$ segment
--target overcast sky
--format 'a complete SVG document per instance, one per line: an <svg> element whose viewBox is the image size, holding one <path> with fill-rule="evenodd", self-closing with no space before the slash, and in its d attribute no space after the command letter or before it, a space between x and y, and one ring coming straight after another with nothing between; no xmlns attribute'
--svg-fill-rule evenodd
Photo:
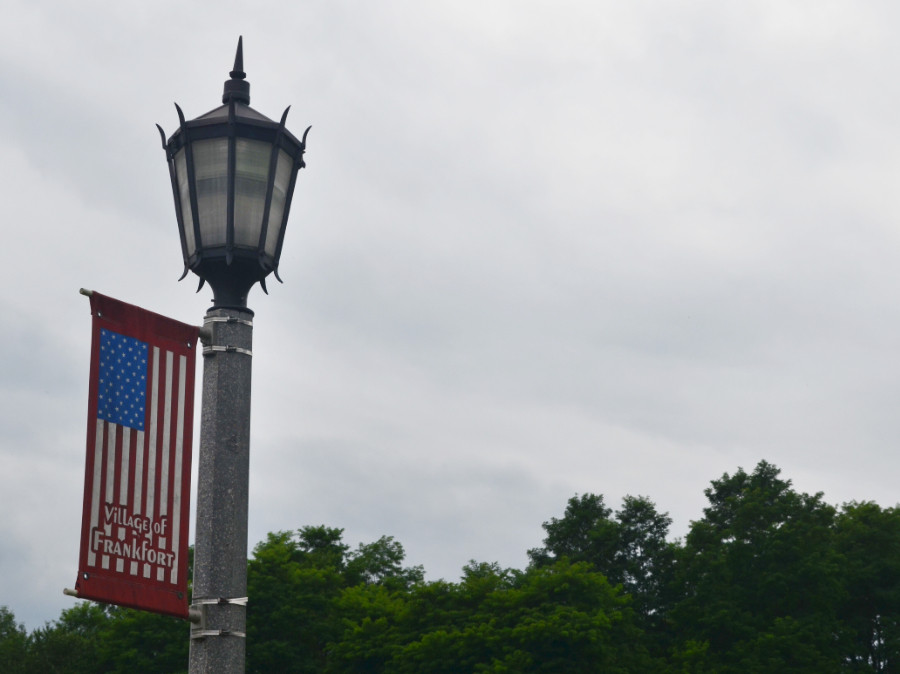
<svg viewBox="0 0 900 674"><path fill-rule="evenodd" d="M316 523L343 528L350 546L392 534L431 578L457 579L470 558L521 568L544 535L540 523L560 514L575 493L601 493L616 508L625 494L648 496L673 517L673 538L701 516L709 481L766 458L803 492L824 491L826 501L872 500L894 506L900 472L900 266L900 4L884 1L526 1L132 2L7 0L0 28L0 282L0 601L33 629L76 602L61 592L75 583L84 472L90 316L82 286L199 325L212 296L191 277L178 285L182 264L168 172L155 123L171 134L177 128L176 100L191 119L217 106L241 34L253 107L275 119L291 104L288 127L298 134L312 124L280 266L285 283L250 292L255 317L250 523L250 547L272 532Z"/></svg>

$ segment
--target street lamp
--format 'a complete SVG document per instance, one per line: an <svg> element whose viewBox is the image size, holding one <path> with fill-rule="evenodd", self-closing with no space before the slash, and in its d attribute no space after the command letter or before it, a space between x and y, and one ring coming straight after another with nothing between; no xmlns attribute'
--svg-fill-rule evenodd
<svg viewBox="0 0 900 674"><path fill-rule="evenodd" d="M166 141L162 128L158 126L167 155L184 260L183 279L189 270L200 276L200 288L207 281L214 290L214 306L245 308L248 291L258 280L266 293L265 278L272 271L280 282L278 267L291 200L299 169L305 166L303 159L307 129L300 141L284 127L289 106L278 124L250 107L249 85L243 72L242 37L238 43L234 68L224 86L223 105L191 121L186 121L181 108L176 104L181 127Z"/></svg>
<svg viewBox="0 0 900 674"><path fill-rule="evenodd" d="M246 628L250 402L253 311L247 308L247 294L257 281L266 293L265 278L272 272L280 282L278 267L296 176L302 167L308 128L300 141L285 128L287 109L278 124L249 106L249 88L243 68L242 39L239 39L234 67L224 87L223 105L188 122L177 105L180 127L168 140L158 124L169 167L184 262L183 279L191 270L200 278L199 291L207 281L215 294L201 331L204 359L195 538L190 666L190 673L226 674L244 672Z"/></svg>

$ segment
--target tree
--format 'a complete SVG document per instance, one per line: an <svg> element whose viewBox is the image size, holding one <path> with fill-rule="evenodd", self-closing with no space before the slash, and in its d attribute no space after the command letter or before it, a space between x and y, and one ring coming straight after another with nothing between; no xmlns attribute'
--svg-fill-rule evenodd
<svg viewBox="0 0 900 674"><path fill-rule="evenodd" d="M303 566L321 568L332 568L343 572L349 546L342 542L343 529L320 526L304 526L297 531L296 540L296 558Z"/></svg>
<svg viewBox="0 0 900 674"><path fill-rule="evenodd" d="M405 551L402 545L391 536L382 536L379 540L368 544L359 543L358 549L348 554L345 573L347 584L351 586L361 584L381 584L393 589L405 589L424 579L424 570L422 566L404 567Z"/></svg>
<svg viewBox="0 0 900 674"><path fill-rule="evenodd" d="M634 598L634 609L643 618L648 618L663 611L662 591L669 579L673 563L674 547L666 540L672 520L667 513L659 513L651 500L646 497L625 496L621 510L616 511L617 531L612 578L613 582L621 582L626 592Z"/></svg>
<svg viewBox="0 0 900 674"><path fill-rule="evenodd" d="M843 565L846 594L840 612L843 626L842 645L849 672L900 672L900 510L893 508L883 509L873 502L853 503L843 505L836 522L836 546L844 561Z"/></svg>
<svg viewBox="0 0 900 674"><path fill-rule="evenodd" d="M82 602L70 608L63 610L60 619L35 630L30 634L30 646L29 671L63 672L67 674L92 674L110 671L110 664L106 656L106 631L110 622L110 607L90 602Z"/></svg>
<svg viewBox="0 0 900 674"><path fill-rule="evenodd" d="M693 523L678 557L677 583L680 597L671 614L679 633L680 645L675 654L677 660L689 649L693 654L704 653L701 663L717 672L838 672L842 663L836 637L840 628L836 612L843 596L839 556L834 547L833 528L835 509L822 502L821 496L796 493L774 465L762 461L750 475L740 469L732 476L726 474L705 491L709 504L702 519Z"/></svg>
<svg viewBox="0 0 900 674"><path fill-rule="evenodd" d="M189 624L183 619L144 611L118 607L108 607L109 620L99 637L102 643L101 652L107 664L104 674L176 674L186 672L189 654Z"/></svg>
<svg viewBox="0 0 900 674"><path fill-rule="evenodd" d="M613 511L605 505L603 496L589 493L570 498L562 519L553 518L542 525L546 533L543 547L529 550L528 555L533 566L548 566L564 558L572 562L586 561L602 572L607 573L613 568L617 542L616 524L609 518Z"/></svg>
<svg viewBox="0 0 900 674"><path fill-rule="evenodd" d="M325 666L328 644L340 635L340 622L336 614L335 603L345 582L342 575L347 547L342 541L342 530L323 527L305 527L296 532L269 533L266 541L257 545L248 566L248 632L247 671L263 673L273 672L294 673L321 672Z"/></svg>
<svg viewBox="0 0 900 674"><path fill-rule="evenodd" d="M472 616L464 632L484 655L471 671L541 673L572 672L596 672L615 673L660 671L662 663L654 662L644 646L641 631L635 623L630 599L586 562L571 564L564 559L550 566L532 569L518 576L513 587L499 589L486 595L478 612Z"/></svg>
<svg viewBox="0 0 900 674"><path fill-rule="evenodd" d="M57 674L178 674L187 670L189 628L185 621L169 616L89 602L82 602L62 612L60 619L33 631L28 640L28 672L51 672ZM0 668L2 672L17 671Z"/></svg>
<svg viewBox="0 0 900 674"><path fill-rule="evenodd" d="M361 544L352 553L343 541L343 530L321 526L307 526L296 531L269 534L266 541L256 546L248 568L248 672L320 672L326 669L332 652L344 631L347 619L360 619L360 605L371 611L391 605L395 593L404 592L424 578L422 567L404 567L404 547L388 535L373 543Z"/></svg>
<svg viewBox="0 0 900 674"><path fill-rule="evenodd" d="M655 634L659 643L652 650L659 653L666 647L661 637L667 604L664 594L671 578L675 547L666 540L671 520L667 513L658 512L654 503L647 497L625 496L622 506L615 514L606 506L602 495L584 494L569 499L564 515L561 519L553 518L542 526L547 533L543 547L530 550L528 554L534 567L547 566L564 559L574 562L585 562L607 577L610 583L621 586L632 598L637 623L642 629Z"/></svg>
<svg viewBox="0 0 900 674"><path fill-rule="evenodd" d="M417 584L407 593L388 596L385 590L373 591L368 587L358 587L344 593L344 600L358 602L360 610L346 612L358 616L348 625L340 641L333 646L328 672L381 672L393 674L464 674L478 672L514 673L599 672L615 673L660 671L661 663L654 662L642 646L640 630L635 626L628 598L585 562L574 564L563 559L548 566L534 567L523 573L490 564L469 562L458 585L441 581Z"/></svg>
<svg viewBox="0 0 900 674"><path fill-rule="evenodd" d="M5 606L0 606L0 671L12 674L24 674L28 672L27 666L28 656L28 637L23 625L16 623L14 614Z"/></svg>

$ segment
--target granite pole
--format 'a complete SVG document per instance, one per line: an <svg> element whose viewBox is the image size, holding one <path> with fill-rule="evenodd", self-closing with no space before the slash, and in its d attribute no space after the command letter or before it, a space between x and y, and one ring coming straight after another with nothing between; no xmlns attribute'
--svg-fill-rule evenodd
<svg viewBox="0 0 900 674"><path fill-rule="evenodd" d="M242 674L245 668L250 415L253 312L245 308L213 308L207 312L204 322L203 379L194 560L192 609L200 614L200 621L192 624L189 665L189 674Z"/></svg>

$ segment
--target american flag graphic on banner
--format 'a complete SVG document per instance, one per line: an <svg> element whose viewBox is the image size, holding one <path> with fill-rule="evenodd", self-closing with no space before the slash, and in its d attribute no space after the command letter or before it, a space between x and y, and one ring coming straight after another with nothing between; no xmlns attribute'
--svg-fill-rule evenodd
<svg viewBox="0 0 900 674"><path fill-rule="evenodd" d="M84 501L77 596L186 618L188 612L187 597L188 528L195 355L199 329L96 293L90 295L93 323Z"/></svg>

